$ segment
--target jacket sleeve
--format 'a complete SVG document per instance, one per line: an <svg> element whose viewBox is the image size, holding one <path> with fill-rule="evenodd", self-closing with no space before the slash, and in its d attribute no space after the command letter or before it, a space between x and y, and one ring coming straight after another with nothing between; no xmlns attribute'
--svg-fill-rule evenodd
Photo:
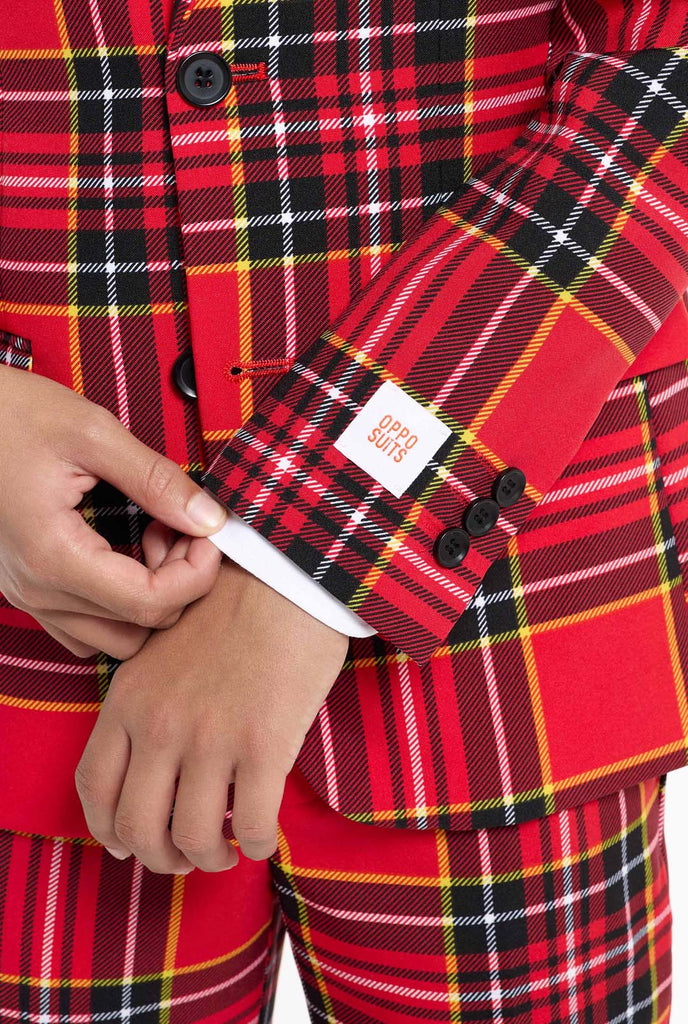
<svg viewBox="0 0 688 1024"><path fill-rule="evenodd" d="M233 512L229 511L227 519L219 531L208 537L229 558L315 618L347 636L369 636L377 632L345 604L325 590L285 554Z"/></svg>
<svg viewBox="0 0 688 1024"><path fill-rule="evenodd" d="M665 5L661 31L644 2L572 0L554 17L544 101L538 113L505 152L460 188L452 205L438 209L386 265L356 302L299 357L209 466L203 482L225 504L411 658L422 663L443 644L486 573L575 454L613 387L666 319L688 285L688 21L685 4ZM418 439L394 466L390 463L411 435Z"/></svg>

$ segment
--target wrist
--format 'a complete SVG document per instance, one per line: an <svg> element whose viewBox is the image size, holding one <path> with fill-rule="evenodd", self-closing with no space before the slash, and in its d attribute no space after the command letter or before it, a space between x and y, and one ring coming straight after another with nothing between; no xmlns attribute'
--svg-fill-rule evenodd
<svg viewBox="0 0 688 1024"><path fill-rule="evenodd" d="M349 636L321 621L277 591L224 554L218 574L218 580L214 590L222 594L223 606L226 610L233 609L240 603L249 606L257 624L267 622L278 623L280 630L305 635L335 648L341 648L343 658L348 650Z"/></svg>

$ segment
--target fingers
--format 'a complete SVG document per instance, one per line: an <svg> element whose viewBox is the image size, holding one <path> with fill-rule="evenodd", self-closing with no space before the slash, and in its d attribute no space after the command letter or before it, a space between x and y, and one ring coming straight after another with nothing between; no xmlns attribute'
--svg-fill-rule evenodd
<svg viewBox="0 0 688 1024"><path fill-rule="evenodd" d="M99 550L107 552L112 550L106 539L90 528L79 514L72 509L55 522L56 531L53 537L45 536L35 543L29 560L24 556L22 561L25 571L17 592L12 594L11 600L15 606L33 615L44 617L56 610L60 611L100 616L127 622L128 616L106 607L93 598L92 594L77 594L72 592L71 583L76 561L80 556L88 560Z"/></svg>
<svg viewBox="0 0 688 1024"><path fill-rule="evenodd" d="M181 850L190 862L205 871L216 872L232 867L238 862L238 854L221 832L227 810L230 773L222 762L215 756L201 756L193 757L182 763L176 798L171 830L172 839L176 847Z"/></svg>
<svg viewBox="0 0 688 1024"><path fill-rule="evenodd" d="M41 623L46 629L45 622L79 645L88 649L90 653L101 651L119 660L127 660L139 651L152 631L132 623L110 620L97 616L57 611L51 611L43 616Z"/></svg>
<svg viewBox="0 0 688 1024"><path fill-rule="evenodd" d="M156 452L135 437L112 414L95 417L89 430L82 456L85 468L114 485L156 519L181 532L197 536L203 536L217 531L228 517L225 508L207 492L198 486L175 462Z"/></svg>
<svg viewBox="0 0 688 1024"><path fill-rule="evenodd" d="M189 546L186 558L174 558L155 570L151 570L127 556L100 545L82 545L70 551L68 564L65 568L65 588L79 596L95 600L127 621L146 628L157 628L162 622L211 590L217 576L222 556L221 551L209 540L195 537Z"/></svg>
<svg viewBox="0 0 688 1024"><path fill-rule="evenodd" d="M149 562L161 562L152 569L125 555L115 553L105 539L87 526L78 514L74 513L77 522L68 517L61 531L63 543L50 553L37 551L34 556L37 568L33 570L30 585L23 588L20 596L12 594L12 604L35 617L45 627L45 621L84 644L120 659L131 657L146 639L142 629L167 628L175 624L188 604L209 592L215 581L223 555L211 541L184 535L175 540L174 532L162 524L155 524L157 531L145 531L144 542ZM76 653L79 647L63 643Z"/></svg>
<svg viewBox="0 0 688 1024"><path fill-rule="evenodd" d="M277 847L277 821L285 784L285 774L266 760L257 765L245 760L237 763L234 784L234 797L232 819L232 830L245 856L257 860L264 859L272 855Z"/></svg>
<svg viewBox="0 0 688 1024"><path fill-rule="evenodd" d="M192 539L187 535L178 535L176 531L157 521L153 521L145 530L142 539L142 545L146 566L151 569L157 569L162 565L177 558L186 558Z"/></svg>
<svg viewBox="0 0 688 1024"><path fill-rule="evenodd" d="M125 617L101 606L92 601L70 593L45 587L39 593L38 586L32 596L31 604L15 597L12 604L35 617L52 615L55 611L77 614L93 615L121 622L126 621Z"/></svg>
<svg viewBox="0 0 688 1024"><path fill-rule="evenodd" d="M30 603L15 599L15 605L28 612L60 643L78 657L89 657L100 650L119 660L127 660L140 650L153 628L166 629L175 624L186 606L209 592L215 581L222 557L221 551L209 539L181 536L175 542L163 524L147 538L148 556L155 562L162 556L161 564L153 570L124 555L114 552L103 538L83 524L85 536L70 537L61 554L62 564L55 567L64 589L49 589L49 579L32 594ZM91 596L104 603L96 603Z"/></svg>
<svg viewBox="0 0 688 1024"><path fill-rule="evenodd" d="M156 570L164 563L176 557L179 552L181 557L185 557L192 539L184 534L179 538L177 532L156 520L148 525L144 533L141 542L146 566L152 570ZM179 611L160 621L157 628L168 628L177 622L182 611Z"/></svg>
<svg viewBox="0 0 688 1024"><path fill-rule="evenodd" d="M142 538L142 546L147 567L154 570L177 558L185 558L193 539L185 535L177 537L176 531L155 520L147 528ZM181 610L158 622L157 628L169 628L180 618Z"/></svg>
<svg viewBox="0 0 688 1024"><path fill-rule="evenodd" d="M229 783L234 780L233 833L244 855L253 860L268 859L277 849L277 821L285 784L285 772L266 763L254 768L245 761L233 769L217 754L195 754L182 762L175 796L176 760L172 754L174 743L158 743L152 730L147 742L132 746L123 728L113 728L101 716L97 721L75 773L75 781L90 832L101 844L126 856L130 853L156 873L186 873L194 867L210 872L223 871L238 864L238 854L222 832L227 809Z"/></svg>
<svg viewBox="0 0 688 1024"><path fill-rule="evenodd" d="M98 649L94 648L82 643L52 624L50 621L32 612L32 617L56 640L64 647L76 656L80 658L87 658L99 652Z"/></svg>
<svg viewBox="0 0 688 1024"><path fill-rule="evenodd" d="M184 535L178 538L169 551L166 556L163 565L177 558L186 558L190 546L194 539Z"/></svg>
<svg viewBox="0 0 688 1024"><path fill-rule="evenodd" d="M167 826L175 797L175 787L177 762L170 754L155 744L145 750L142 745L134 745L115 814L113 826L119 845L130 851L150 870L159 873L188 873L194 866L175 844Z"/></svg>
<svg viewBox="0 0 688 1024"><path fill-rule="evenodd" d="M142 537L141 543L146 566L151 570L155 570L162 564L175 542L177 535L176 531L155 519L146 528Z"/></svg>
<svg viewBox="0 0 688 1024"><path fill-rule="evenodd" d="M130 756L130 741L125 729L119 725L106 722L101 713L96 721L75 772L75 784L89 830L96 839L111 850L119 851L125 858L131 852L115 832L115 815Z"/></svg>

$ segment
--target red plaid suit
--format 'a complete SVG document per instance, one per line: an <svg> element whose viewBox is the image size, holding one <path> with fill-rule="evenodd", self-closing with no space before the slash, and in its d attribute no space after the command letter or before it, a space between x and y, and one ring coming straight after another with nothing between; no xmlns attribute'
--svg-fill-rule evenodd
<svg viewBox="0 0 688 1024"><path fill-rule="evenodd" d="M108 408L143 441L178 461L320 583L378 629L379 636L352 640L348 660L307 737L297 765L332 807L353 818L388 826L464 828L515 823L581 802L685 764L688 738L685 479L688 469L688 118L688 11L685 4L640 0L467 0L459 3L401 0L182 0L175 6L142 0L27 0L21 11L4 0L2 39L2 354L6 360L58 380ZM82 661L69 655L29 617L4 603L0 611L0 826L87 837L72 775L117 663L104 655ZM393 497L332 445L384 380L394 382L451 428L451 436L400 498ZM509 465L525 472L526 490L453 570L433 558L434 540ZM145 515L104 483L83 504L83 514L116 548L138 556ZM201 50L221 54L235 72L228 96L213 106L194 107L179 94L175 78L180 61ZM178 355L192 351L199 401L179 395L169 375Z"/></svg>

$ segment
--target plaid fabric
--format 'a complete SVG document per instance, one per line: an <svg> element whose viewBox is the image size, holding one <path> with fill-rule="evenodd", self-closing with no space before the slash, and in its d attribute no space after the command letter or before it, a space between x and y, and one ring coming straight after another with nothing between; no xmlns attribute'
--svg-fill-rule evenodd
<svg viewBox="0 0 688 1024"><path fill-rule="evenodd" d="M688 549L681 484L688 461L688 414L680 398L688 353L686 279L686 6L626 0L417 2L410 0L191 0L106 4L98 0L25 0L21 14L0 0L2 133L0 359L59 381L109 409L136 435L205 482L308 572L380 630L375 639L357 641L299 756L299 767L333 808L366 822L413 828L509 825L598 796L686 763L688 728L684 681L688 624L680 559ZM103 654L79 661L0 596L0 825L43 834L88 836L72 776L117 663ZM452 436L403 498L391 500L330 444L382 379L392 379L451 426ZM524 468L528 489L453 573L441 572L429 554L435 537L509 463ZM114 488L101 483L82 504L83 516L118 549L138 558L147 517ZM221 52L237 73L225 103L191 108L175 89L178 62L199 49ZM193 353L199 401L179 396L169 375L176 357ZM653 410L668 372L677 391ZM677 475L672 495L664 467Z"/></svg>
<svg viewBox="0 0 688 1024"><path fill-rule="evenodd" d="M117 862L95 842L0 831L0 1016L5 1020L129 1022L133 1024L271 1024L284 935L291 940L313 1024L400 1024L407 1021L536 1024L668 1024L671 999L671 913L664 832L665 776L553 815L510 828L468 831L390 831L350 821L326 806L295 769L289 776L281 811L278 850L269 860L254 862L242 856L233 870L210 874L196 870L185 876L154 874L133 858ZM222 832L231 840L231 807Z"/></svg>
<svg viewBox="0 0 688 1024"><path fill-rule="evenodd" d="M32 364L31 348L29 343L22 338L12 335L7 332L0 332L0 363L22 369L31 370Z"/></svg>
<svg viewBox="0 0 688 1024"><path fill-rule="evenodd" d="M219 497L413 660L427 661L465 611L485 574L571 460L611 390L674 307L688 281L688 240L684 232L688 201L688 50L666 47L618 56L574 53L565 60L545 103L504 154L461 190L459 200L431 217L333 328L308 347L213 462L204 480ZM384 380L393 380L452 429L451 436L399 499L332 445ZM443 569L431 557L433 541L473 498L488 494L496 474L511 464L523 469L528 483L522 498L503 513L489 534L472 539L468 554L457 568ZM648 210L660 206L661 214L648 225ZM688 45L688 20L682 38Z"/></svg>

